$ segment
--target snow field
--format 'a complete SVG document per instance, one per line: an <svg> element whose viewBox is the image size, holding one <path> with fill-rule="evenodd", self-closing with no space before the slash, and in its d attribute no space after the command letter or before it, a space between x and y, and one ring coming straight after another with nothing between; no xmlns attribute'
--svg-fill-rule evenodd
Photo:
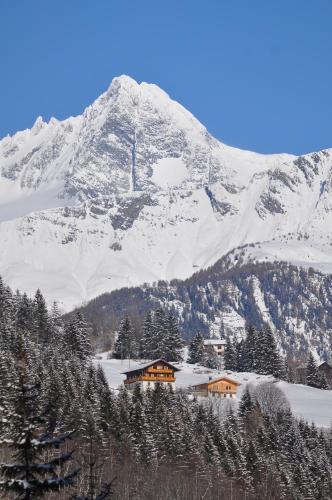
<svg viewBox="0 0 332 500"><path fill-rule="evenodd" d="M283 391L290 405L293 412L298 418L302 418L309 422L314 422L317 426L329 427L332 423L332 391L322 390L298 384L291 384L281 381L275 381L276 385ZM209 377L217 378L224 375L234 379L240 383L237 398L239 401L247 384L254 386L267 381L274 381L273 376L266 376L253 373L241 373L225 371L210 370L197 365L191 365L187 363L175 363L182 370L176 373L176 387L185 389L192 385L202 383L208 381ZM99 355L95 358L94 362L101 365L111 388L116 389L122 384L126 377L121 373L127 370L136 368L145 363L131 360L123 360L107 359L107 352Z"/></svg>

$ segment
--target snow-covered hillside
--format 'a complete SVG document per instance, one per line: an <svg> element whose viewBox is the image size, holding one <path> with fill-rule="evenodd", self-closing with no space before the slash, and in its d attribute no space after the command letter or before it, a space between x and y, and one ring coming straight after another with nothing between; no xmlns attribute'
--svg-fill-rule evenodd
<svg viewBox="0 0 332 500"><path fill-rule="evenodd" d="M332 391L321 390L302 385L294 384L290 384L286 382L276 382L277 386L283 391L295 415L310 422L312 421L321 426L329 427L332 422ZM241 373L226 371L209 370L203 367L192 365L185 363L176 364L182 370L176 373L176 386L179 388L188 388L188 386L205 382L209 380L209 376L216 378L219 376L226 375L241 383L238 390L238 399L240 399L247 384L254 386L264 382L273 381L273 377L269 376L259 375L252 373ZM94 362L101 365L107 378L110 387L117 389L122 383L126 376L121 372L138 367L140 363L135 361L123 360L107 359L106 354L102 354Z"/></svg>
<svg viewBox="0 0 332 500"><path fill-rule="evenodd" d="M330 235L332 220L332 151L328 150L299 157L286 154L262 155L229 147L214 139L192 115L155 85L138 83L125 75L113 80L108 90L80 115L61 122L53 118L46 124L39 116L32 128L0 140L0 273L11 286L30 292L41 286L49 301L60 300L65 308L69 309L106 291L162 279L185 278L217 261L223 255L243 245L255 245L254 259L276 258L319 268L328 271L332 270L332 241Z"/></svg>

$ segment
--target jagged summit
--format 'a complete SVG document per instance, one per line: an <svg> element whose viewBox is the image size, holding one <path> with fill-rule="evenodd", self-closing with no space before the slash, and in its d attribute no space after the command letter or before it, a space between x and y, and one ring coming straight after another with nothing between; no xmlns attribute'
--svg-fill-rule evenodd
<svg viewBox="0 0 332 500"><path fill-rule="evenodd" d="M44 288L50 299L59 298L61 289L69 308L104 291L158 279L186 278L198 269L211 264L230 251L238 258L237 248L249 244L244 253L248 259L281 259L326 270L332 269L332 253L330 244L332 171L331 149L299 157L287 154L263 155L230 147L217 141L195 117L156 85L138 82L125 75L114 78L108 89L78 116L59 121L53 118L47 124L39 116L32 128L0 140L0 271L11 285L30 291L46 282Z"/></svg>

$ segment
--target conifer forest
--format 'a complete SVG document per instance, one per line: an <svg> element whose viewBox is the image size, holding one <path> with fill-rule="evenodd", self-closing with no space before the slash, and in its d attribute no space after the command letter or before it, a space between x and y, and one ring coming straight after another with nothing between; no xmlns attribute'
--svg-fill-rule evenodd
<svg viewBox="0 0 332 500"><path fill-rule="evenodd" d="M186 499L327 499L332 497L332 430L324 429L295 418L283 393L270 382L252 388L247 387L237 406L221 404L216 398L201 401L182 390L173 391L159 384L154 389L142 392L139 386L129 392L124 386L115 391L110 389L101 366L92 361L91 329L79 312L63 319L55 305L49 310L40 291L32 298L18 292L14 293L0 280L0 368L1 498L30 500L35 498L88 500L115 499ZM149 350L158 348L166 351L156 353L177 361L182 344L176 320L159 310L146 315L140 345L133 341L131 321L125 317L118 330L123 339L124 356L139 356L142 348L147 359L151 354ZM253 356L256 332L252 328L243 347L227 344L226 349L226 364L239 363L239 353L246 351L246 363L259 363L259 356ZM274 346L266 331L265 360L270 349L272 365L264 368L281 377L286 376L282 360L274 356ZM150 332L162 326L170 333L165 345L152 345ZM191 362L198 362L200 339L195 338L190 348ZM309 359L309 383L315 375L314 361ZM115 346L114 355L119 356L118 342ZM260 370L259 365L246 367Z"/></svg>

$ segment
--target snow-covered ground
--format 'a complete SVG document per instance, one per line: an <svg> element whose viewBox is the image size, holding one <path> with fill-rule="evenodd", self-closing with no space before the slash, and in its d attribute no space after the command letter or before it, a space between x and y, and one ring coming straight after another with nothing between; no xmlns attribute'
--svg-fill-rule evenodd
<svg viewBox="0 0 332 500"><path fill-rule="evenodd" d="M329 427L332 422L332 391L321 390L302 385L292 384L284 382L276 382L278 387L284 392L290 404L292 411L296 416L301 417L310 422L312 421L321 426ZM210 370L196 365L192 365L185 363L180 363L176 365L181 369L176 375L176 386L179 388L186 388L191 385L198 384L207 381L211 375L214 379L219 376L226 375L241 383L238 392L238 399L240 399L243 391L248 383L254 386L260 383L273 380L273 377L260 375L253 373L240 373L225 371ZM124 360L107 359L107 354L103 353L95 359L95 363L102 366L110 386L115 389L119 387L125 378L122 372L139 367L142 363L134 361Z"/></svg>

